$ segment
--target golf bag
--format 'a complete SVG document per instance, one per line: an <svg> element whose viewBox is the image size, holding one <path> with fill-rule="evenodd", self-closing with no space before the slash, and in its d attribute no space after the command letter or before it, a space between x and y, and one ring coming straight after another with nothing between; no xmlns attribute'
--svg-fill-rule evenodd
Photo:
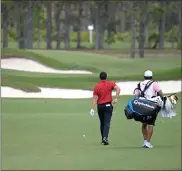
<svg viewBox="0 0 182 171"><path fill-rule="evenodd" d="M141 98L135 97L131 99L130 99L124 110L126 118L129 119L134 119L135 121L146 122L148 118L149 119L158 114L161 108L158 104L152 101L148 100L144 98Z"/></svg>

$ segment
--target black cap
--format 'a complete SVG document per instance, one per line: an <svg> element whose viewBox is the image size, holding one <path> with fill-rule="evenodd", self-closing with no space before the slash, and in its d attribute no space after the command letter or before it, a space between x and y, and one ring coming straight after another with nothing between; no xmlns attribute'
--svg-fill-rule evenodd
<svg viewBox="0 0 182 171"><path fill-rule="evenodd" d="M106 80L107 78L107 73L105 72L101 72L100 75L100 79L102 80Z"/></svg>

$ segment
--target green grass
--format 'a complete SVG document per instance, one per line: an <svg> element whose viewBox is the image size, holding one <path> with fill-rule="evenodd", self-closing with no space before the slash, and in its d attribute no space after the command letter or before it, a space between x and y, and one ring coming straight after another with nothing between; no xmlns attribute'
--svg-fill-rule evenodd
<svg viewBox="0 0 182 171"><path fill-rule="evenodd" d="M104 43L104 48L109 49L123 49L121 50L130 49L131 47L131 41L127 40L123 40L125 41L118 42L112 43L114 44L109 45L106 43ZM8 43L8 48L18 48L18 43L19 42L15 41L10 40ZM81 46L88 48L92 48L93 46L93 44L91 44L88 42L81 42ZM46 49L47 45L45 41L41 41L40 44L40 48L42 49ZM70 48L75 48L77 47L77 43L75 42L70 42ZM172 46L170 42L165 42L164 45L165 48L171 48ZM38 46L38 42L34 41L33 44L33 48L37 48ZM56 49L56 42L54 41L52 41L52 45L53 49ZM62 42L61 47L62 48L66 47L65 46ZM138 43L136 40L136 48L138 48ZM177 44L175 44L174 47L177 47ZM3 46L2 42L1 44L1 48Z"/></svg>
<svg viewBox="0 0 182 171"><path fill-rule="evenodd" d="M150 170L168 170L181 168L181 113L180 109L181 103L181 98L177 106L177 116L171 119L163 118L159 115L152 140L153 149L145 149L141 148L143 141L139 122L129 121L125 118L123 110L129 96L121 98L117 105L115 106L111 125L110 136L110 146L104 146L100 145L99 123L97 115L92 118L89 114L91 100L73 100L33 99L1 99L2 127L2 169L19 170L52 170L56 169L59 170L63 169L74 170L78 169L89 170L97 170L101 169L116 170L120 170L124 169L129 170ZM86 137L82 137L85 133Z"/></svg>
<svg viewBox="0 0 182 171"><path fill-rule="evenodd" d="M94 85L98 82L98 75L100 71L106 71L108 74L108 78L113 81L139 80L143 80L143 72L148 69L154 70L154 80L176 80L181 79L181 60L179 56L178 51L171 56L165 55L161 58L152 57L141 59L119 58L115 56L103 54L94 54L85 52L73 51L40 50L29 50L7 49L1 49L3 58L13 56L30 58L50 67L58 69L73 69L88 70L93 72L93 75L72 75L54 74L26 72L17 71L5 69L1 69L2 77L2 86L8 86L10 85L16 88L20 88L24 87L28 90L33 91L38 89L38 86L71 88L88 89L92 89Z"/></svg>

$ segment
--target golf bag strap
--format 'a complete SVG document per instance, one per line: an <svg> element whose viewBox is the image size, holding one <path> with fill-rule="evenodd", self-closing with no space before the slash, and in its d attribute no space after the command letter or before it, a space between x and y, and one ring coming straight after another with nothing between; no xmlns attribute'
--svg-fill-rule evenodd
<svg viewBox="0 0 182 171"><path fill-rule="evenodd" d="M141 92L141 97L145 97L144 96L145 91L149 88L154 81L152 80L153 81L149 81L145 86L143 91L141 90L140 83L138 83L138 88Z"/></svg>

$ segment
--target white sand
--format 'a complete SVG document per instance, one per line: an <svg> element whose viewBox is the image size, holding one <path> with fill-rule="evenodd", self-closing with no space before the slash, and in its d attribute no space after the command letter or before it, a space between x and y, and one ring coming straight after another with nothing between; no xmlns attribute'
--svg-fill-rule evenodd
<svg viewBox="0 0 182 171"><path fill-rule="evenodd" d="M35 72L48 73L52 73L69 74L91 74L93 73L88 71L74 70L58 70L48 67L37 62L32 60L20 58L10 58L6 59L1 59L1 68L8 69L23 71Z"/></svg>
<svg viewBox="0 0 182 171"><path fill-rule="evenodd" d="M60 89L56 88L46 88L40 87L41 91L42 92L34 93L27 93L23 91L19 90L9 87L1 87L1 97L14 98L53 98L72 99L78 99L91 98L92 96L92 91L82 90ZM164 93L176 93L181 91L181 81L166 81L168 82L163 81L161 82L159 82L162 88ZM131 95L133 94L133 90L138 82L118 82L120 83L116 83L120 86L121 90L121 95ZM115 92L113 92L113 95L115 95Z"/></svg>

